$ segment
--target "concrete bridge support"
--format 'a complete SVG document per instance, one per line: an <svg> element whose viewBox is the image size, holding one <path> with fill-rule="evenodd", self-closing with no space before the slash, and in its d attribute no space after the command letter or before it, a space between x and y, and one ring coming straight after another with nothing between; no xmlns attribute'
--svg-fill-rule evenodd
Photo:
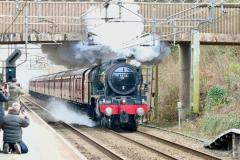
<svg viewBox="0 0 240 160"><path fill-rule="evenodd" d="M181 74L180 95L180 100L182 107L183 111L182 114L182 119L185 119L187 115L193 112L194 114L198 114L199 112L200 87L200 73L199 69L200 59L200 43L199 38L200 40L200 35L198 30L193 29L192 32L191 42L187 42L181 43L179 44L180 48L180 64Z"/></svg>
<svg viewBox="0 0 240 160"><path fill-rule="evenodd" d="M187 115L191 113L191 42L184 42L179 44L180 52L180 69L181 73L180 90L180 100L182 107L182 114L181 118L184 119L185 119Z"/></svg>
<svg viewBox="0 0 240 160"><path fill-rule="evenodd" d="M200 55L200 34L198 30L197 29L193 29L192 32L191 49L192 63L191 67L192 87L192 101L191 99L192 105L192 110L194 114L198 114L199 113L199 109L200 91Z"/></svg>

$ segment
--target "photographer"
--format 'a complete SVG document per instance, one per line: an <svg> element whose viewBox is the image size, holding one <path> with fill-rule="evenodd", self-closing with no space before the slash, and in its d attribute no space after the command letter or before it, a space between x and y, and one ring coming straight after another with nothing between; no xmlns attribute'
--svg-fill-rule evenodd
<svg viewBox="0 0 240 160"><path fill-rule="evenodd" d="M4 102L7 102L9 99L9 94L7 84L0 84L0 122L1 122L5 114L4 111Z"/></svg>
<svg viewBox="0 0 240 160"><path fill-rule="evenodd" d="M28 149L24 142L22 140L22 127L26 128L29 124L29 120L28 116L27 111L23 110L21 110L20 104L15 102L16 103L13 103L11 107L8 108L8 114L4 116L4 117L1 123L0 122L0 126L3 130L3 152L7 154L12 152L13 153L21 154L22 153L27 153L28 151ZM20 112L20 116L19 114Z"/></svg>
<svg viewBox="0 0 240 160"><path fill-rule="evenodd" d="M10 93L9 99L7 103L7 108L12 106L13 103L17 101L18 101L19 96L23 94L23 92L21 88L19 83L17 83L17 79L15 78L13 78L11 82L7 83L9 84L8 91L9 89L9 95Z"/></svg>

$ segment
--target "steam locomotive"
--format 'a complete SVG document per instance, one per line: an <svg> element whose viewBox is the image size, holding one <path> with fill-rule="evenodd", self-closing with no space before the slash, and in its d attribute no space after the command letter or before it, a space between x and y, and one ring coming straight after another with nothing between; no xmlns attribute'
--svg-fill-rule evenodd
<svg viewBox="0 0 240 160"><path fill-rule="evenodd" d="M118 59L89 68L65 71L54 74L37 77L30 80L29 93L33 96L44 96L58 98L72 103L82 108L87 109L91 118L99 122L103 126L110 128L121 127L133 131L137 129L139 120L148 110L148 106L146 103L146 97L143 93L142 88L143 76L140 68L127 64L125 59Z"/></svg>

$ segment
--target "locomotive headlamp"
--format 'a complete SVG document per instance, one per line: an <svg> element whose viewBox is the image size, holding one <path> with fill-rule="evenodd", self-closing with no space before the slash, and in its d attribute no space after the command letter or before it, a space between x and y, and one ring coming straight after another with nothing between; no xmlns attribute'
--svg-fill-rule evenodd
<svg viewBox="0 0 240 160"><path fill-rule="evenodd" d="M126 104L126 99L123 99L122 102L124 104Z"/></svg>
<svg viewBox="0 0 240 160"><path fill-rule="evenodd" d="M105 113L107 116L111 116L112 114L112 108L108 107L105 109Z"/></svg>
<svg viewBox="0 0 240 160"><path fill-rule="evenodd" d="M140 107L138 108L137 109L137 115L139 116L143 116L144 114L144 109Z"/></svg>

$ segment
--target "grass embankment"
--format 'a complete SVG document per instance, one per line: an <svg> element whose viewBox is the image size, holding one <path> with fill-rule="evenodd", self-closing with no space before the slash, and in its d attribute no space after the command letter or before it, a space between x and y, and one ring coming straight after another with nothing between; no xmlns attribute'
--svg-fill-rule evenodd
<svg viewBox="0 0 240 160"><path fill-rule="evenodd" d="M222 132L231 128L240 128L240 47L227 46L203 46L201 49L200 74L200 104L201 110L200 115L185 121L182 125L182 131L204 137L212 137ZM179 89L180 71L178 63L179 60L178 49L177 49L159 65L159 83L160 105L160 122L156 122L154 118L152 122L161 126L171 126L172 128L176 128L177 113L176 106L179 99Z"/></svg>

